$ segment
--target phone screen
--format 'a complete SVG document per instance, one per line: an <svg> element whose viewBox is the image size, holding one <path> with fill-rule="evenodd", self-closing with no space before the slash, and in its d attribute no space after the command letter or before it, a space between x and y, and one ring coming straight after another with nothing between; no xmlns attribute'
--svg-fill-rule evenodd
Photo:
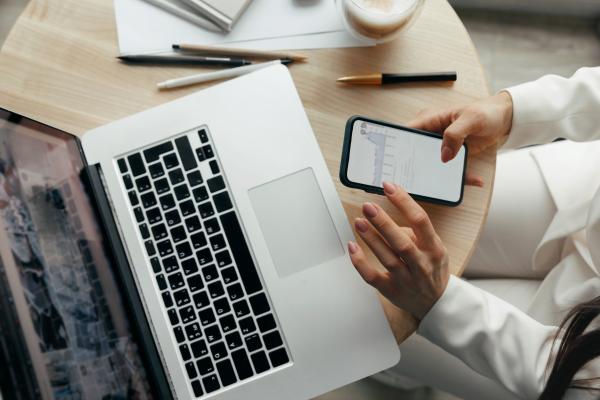
<svg viewBox="0 0 600 400"><path fill-rule="evenodd" d="M457 205L462 199L463 178L465 165L466 147L462 146L457 156L446 164L441 161L441 137L420 132L361 119L355 119L351 127L350 137L349 150L347 158L346 178L352 183L380 188L385 180L402 186L410 193L425 199L432 199Z"/></svg>

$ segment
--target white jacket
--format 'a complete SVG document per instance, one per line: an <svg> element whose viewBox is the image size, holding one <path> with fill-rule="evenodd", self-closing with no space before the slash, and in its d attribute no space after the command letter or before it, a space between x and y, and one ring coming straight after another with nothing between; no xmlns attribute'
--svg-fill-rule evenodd
<svg viewBox="0 0 600 400"><path fill-rule="evenodd" d="M557 138L566 138L573 142L537 147L532 153L543 175L558 210L533 256L533 268L549 271L533 299L527 314L494 296L456 277L451 277L446 291L421 322L418 330L420 334L462 360L479 373L497 381L519 397L526 399L536 399L544 388L549 372L547 365L557 328L568 310L577 304L600 295L600 139L600 67L581 69L569 79L551 75L507 90L513 98L513 126L505 147L514 148L534 144L548 143ZM600 377L600 358L589 363L576 374L575 379ZM570 389L566 398L578 399L597 398L599 393ZM562 251L562 261L557 265L549 265L549 255L558 245Z"/></svg>

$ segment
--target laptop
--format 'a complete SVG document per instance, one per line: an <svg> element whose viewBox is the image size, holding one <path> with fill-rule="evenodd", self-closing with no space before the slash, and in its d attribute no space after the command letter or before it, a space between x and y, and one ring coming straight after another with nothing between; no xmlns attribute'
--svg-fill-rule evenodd
<svg viewBox="0 0 600 400"><path fill-rule="evenodd" d="M76 239L89 251L90 244L111 269L86 267L97 278L80 278L80 286L97 281L104 295L109 322L102 329L118 344L120 359L128 360L130 378L139 393L150 387L148 397L188 399L308 399L397 364L400 354L375 292L364 283L350 263L345 244L354 237L287 67L274 66L212 87L84 133L79 139L10 112L0 112L0 129L18 138L40 136L57 141L56 146L9 147L24 154L0 155L13 161L24 158L34 165L47 157L50 148L60 152L54 162L63 165L57 170L41 164L30 174L43 176L19 180L19 168L2 168L9 189L5 205L18 204L21 193L24 211L40 203L40 192L62 211L77 209L86 216L77 218L95 240ZM6 277L5 291L20 301L0 302L0 307L14 307L14 319L25 326L24 350L37 352L36 378L47 380L42 397L53 398L62 393L46 371L55 358L39 348L52 352L81 344L73 342L66 320L76 318L82 326L72 333L88 329L87 318L62 305L65 299L52 293L59 287L76 288L61 283L72 275L51 266L43 250L53 246L37 246L35 220L48 220L30 212L31 234L17 241L7 210L0 210L8 240L16 246L0 248ZM56 314L48 346L34 345L43 332L31 320L31 299L14 289L24 287L23 271L32 258L41 275L50 277L61 271L60 280L42 279L49 309ZM80 173L88 201L79 196L79 206L63 199L83 191L68 177ZM36 197L23 194L23 186L35 186ZM17 257L19 246L29 249L30 258ZM89 266L93 254L80 259ZM82 232L81 226L68 232ZM50 179L42 175L59 174Z"/></svg>

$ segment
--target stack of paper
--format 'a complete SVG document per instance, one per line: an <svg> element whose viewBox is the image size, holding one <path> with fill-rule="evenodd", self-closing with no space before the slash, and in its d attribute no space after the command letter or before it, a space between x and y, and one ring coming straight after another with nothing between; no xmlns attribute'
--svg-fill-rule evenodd
<svg viewBox="0 0 600 400"><path fill-rule="evenodd" d="M226 46L268 50L329 48L366 46L358 40L345 31L334 0L254 0L231 32L222 34L205 30L142 0L114 0L120 51L121 55L170 51L172 43L185 43Z"/></svg>

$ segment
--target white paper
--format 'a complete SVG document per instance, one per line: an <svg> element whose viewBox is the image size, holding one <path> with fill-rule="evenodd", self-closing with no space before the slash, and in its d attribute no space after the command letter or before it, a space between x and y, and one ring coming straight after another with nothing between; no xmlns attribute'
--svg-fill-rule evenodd
<svg viewBox="0 0 600 400"><path fill-rule="evenodd" d="M114 0L120 51L121 55L136 53L149 53L169 50L174 43L189 43L222 45L269 50L364 46L364 44L345 32L333 0L254 0L230 33L222 34L207 31L142 0Z"/></svg>

